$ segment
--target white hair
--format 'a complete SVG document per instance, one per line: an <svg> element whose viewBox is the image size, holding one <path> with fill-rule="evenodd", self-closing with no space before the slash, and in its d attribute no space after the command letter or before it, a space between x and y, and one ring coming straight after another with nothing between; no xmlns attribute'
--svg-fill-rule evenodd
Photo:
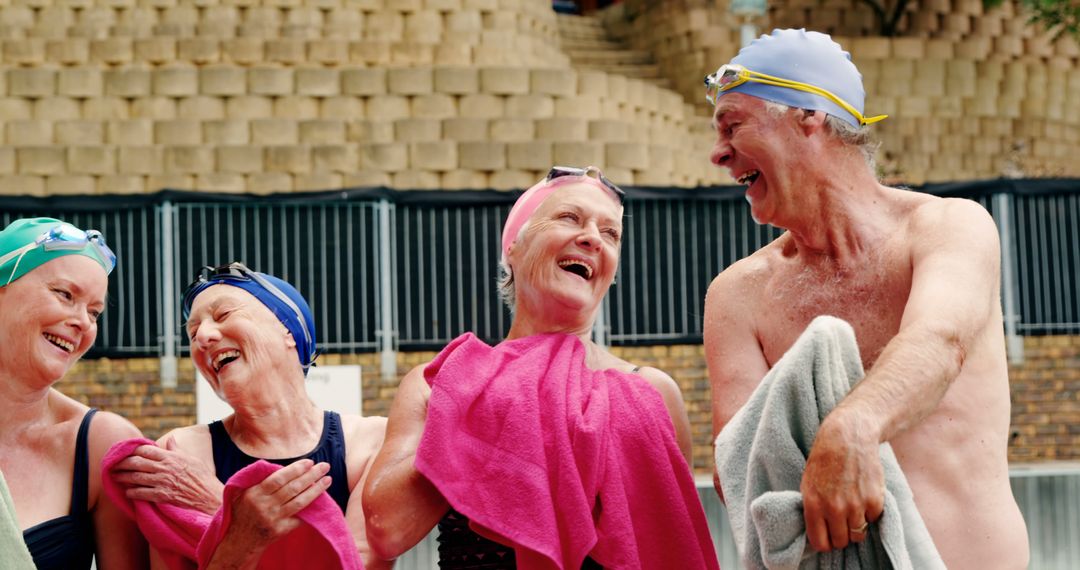
<svg viewBox="0 0 1080 570"><path fill-rule="evenodd" d="M514 279L513 270L508 261L506 253L502 252L498 266L497 289L500 298L513 314L515 308L516 294L516 289ZM522 226L513 242L520 242L532 221L530 217Z"/></svg>
<svg viewBox="0 0 1080 570"><path fill-rule="evenodd" d="M876 162L875 155L881 143L874 140L868 126L864 125L857 127L844 120L827 113L825 124L833 136L837 138L843 144L857 148L861 152L871 170L876 170ZM794 107L766 100L764 101L766 110L774 117L781 117Z"/></svg>

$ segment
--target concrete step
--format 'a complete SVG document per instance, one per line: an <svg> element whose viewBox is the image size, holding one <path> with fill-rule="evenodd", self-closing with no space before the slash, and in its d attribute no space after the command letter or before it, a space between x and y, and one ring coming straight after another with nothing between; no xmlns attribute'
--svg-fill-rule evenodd
<svg viewBox="0 0 1080 570"><path fill-rule="evenodd" d="M654 63L651 53L635 50L577 50L564 48L565 53L575 62L602 64L649 64Z"/></svg>
<svg viewBox="0 0 1080 570"><path fill-rule="evenodd" d="M603 65L598 65L594 63L575 64L575 67L582 69L604 71L608 73L624 75L624 76L644 79L647 78L656 78L658 79L662 77L659 66L655 64Z"/></svg>

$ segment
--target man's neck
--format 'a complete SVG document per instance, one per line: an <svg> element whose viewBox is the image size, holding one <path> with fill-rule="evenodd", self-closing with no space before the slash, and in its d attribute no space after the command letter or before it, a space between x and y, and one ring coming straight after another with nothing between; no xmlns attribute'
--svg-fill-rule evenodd
<svg viewBox="0 0 1080 570"><path fill-rule="evenodd" d="M785 225L791 236L792 253L804 258L807 264L825 257L843 266L856 263L877 248L882 240L891 233L892 221L889 212L887 188L879 184L865 167L861 169L844 168L835 171L829 176L812 181L804 191L805 201L798 214Z"/></svg>

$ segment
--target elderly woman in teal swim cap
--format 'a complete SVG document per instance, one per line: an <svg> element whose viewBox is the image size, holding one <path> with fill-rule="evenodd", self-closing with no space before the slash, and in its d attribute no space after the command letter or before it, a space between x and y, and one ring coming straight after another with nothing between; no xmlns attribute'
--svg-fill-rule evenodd
<svg viewBox="0 0 1080 570"><path fill-rule="evenodd" d="M117 259L99 232L86 231L53 218L18 219L0 232L0 400L5 408L0 415L0 469L9 488L24 541L36 568L76 569L89 568L95 555L98 569L139 568L147 566L146 547L138 530L101 491L100 466L102 458L112 443L141 435L132 424L120 416L90 408L52 388L96 341L98 319L105 308L108 277Z"/></svg>

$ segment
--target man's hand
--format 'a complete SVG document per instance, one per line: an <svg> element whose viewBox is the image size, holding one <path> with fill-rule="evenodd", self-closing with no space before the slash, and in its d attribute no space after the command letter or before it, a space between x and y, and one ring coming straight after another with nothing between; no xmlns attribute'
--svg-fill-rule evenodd
<svg viewBox="0 0 1080 570"><path fill-rule="evenodd" d="M879 443L874 431L858 424L853 417L836 414L839 408L822 422L809 456L800 487L803 498L807 536L813 549L820 552L844 548L851 542L862 542L866 535L866 523L875 521L881 516L884 500L884 473L878 453Z"/></svg>
<svg viewBox="0 0 1080 570"><path fill-rule="evenodd" d="M210 467L196 457L175 449L174 441L170 438L165 440L165 448L149 445L140 446L128 457L118 463L114 469L114 479L127 487L125 494L129 499L172 504L210 514L215 513L220 506L224 485L219 482Z"/></svg>

